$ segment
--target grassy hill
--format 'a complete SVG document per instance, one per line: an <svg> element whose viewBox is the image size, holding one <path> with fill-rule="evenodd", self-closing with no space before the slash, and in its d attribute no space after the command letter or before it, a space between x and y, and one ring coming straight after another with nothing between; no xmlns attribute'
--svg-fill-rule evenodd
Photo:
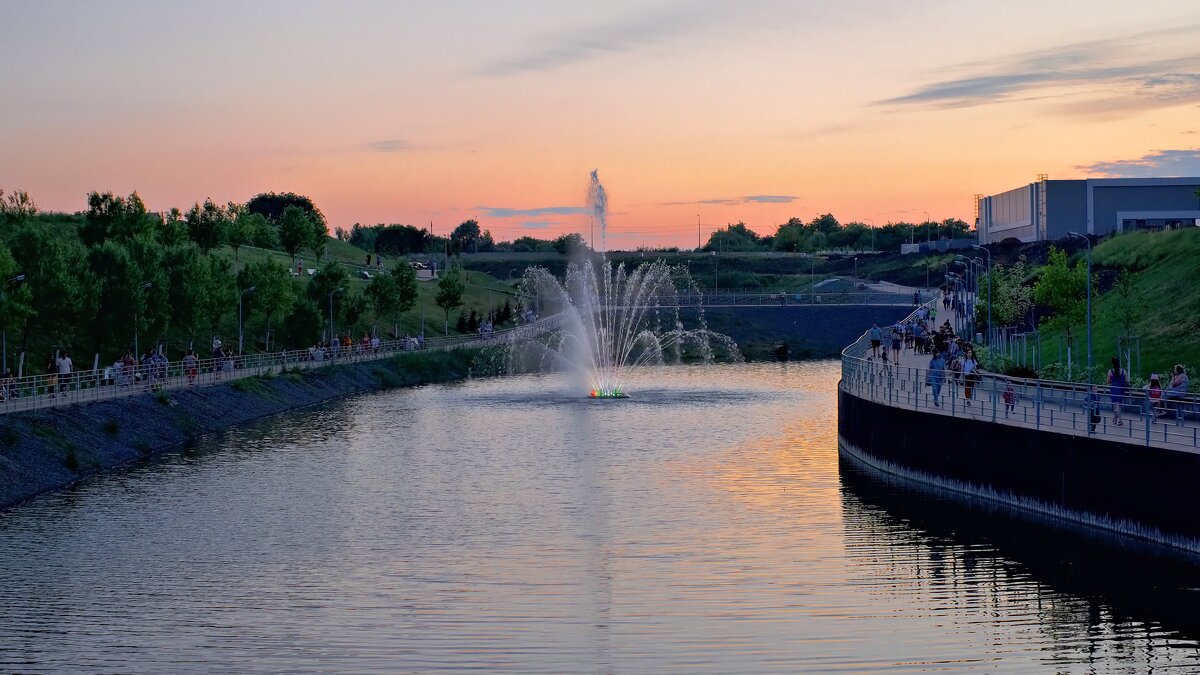
<svg viewBox="0 0 1200 675"><path fill-rule="evenodd" d="M1117 337L1125 334L1125 307L1133 309L1130 334L1140 338L1141 372L1131 372L1141 382L1152 372L1165 373L1176 363L1184 363L1194 384L1198 384L1200 371L1200 296L1196 285L1200 278L1200 227L1162 232L1139 232L1111 237L1096 245L1092 258L1094 276L1104 281L1099 284L1102 292L1093 298L1093 355L1098 371L1107 372L1109 359L1116 354ZM1125 300L1112 287L1111 281L1123 270L1131 273L1132 285L1129 300ZM1063 331L1045 330L1043 340L1058 340ZM1085 352L1085 334L1081 331L1076 346L1082 356ZM1077 253L1073 258L1083 264L1083 253Z"/></svg>

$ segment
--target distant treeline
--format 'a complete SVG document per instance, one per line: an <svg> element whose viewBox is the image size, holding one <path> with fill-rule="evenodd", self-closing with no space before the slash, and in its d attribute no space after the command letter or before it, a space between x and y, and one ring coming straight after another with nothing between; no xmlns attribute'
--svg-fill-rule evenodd
<svg viewBox="0 0 1200 675"><path fill-rule="evenodd" d="M759 251L804 252L831 250L866 250L897 251L902 243L970 237L970 226L960 219L947 219L940 222L928 221L920 223L888 223L877 228L860 222L840 223L832 214L825 214L806 222L794 217L778 227L773 235L760 236L742 223L730 225L713 233L704 247L704 251L754 252Z"/></svg>
<svg viewBox="0 0 1200 675"><path fill-rule="evenodd" d="M938 222L890 223L876 228L860 222L840 223L833 215L825 214L806 222L795 217L778 226L774 235L761 236L742 223L729 225L712 233L702 251L754 252L769 251L807 252L835 249L897 251L901 243L943 239L955 239L970 236L970 226L960 219L948 219ZM565 234L554 239L539 239L527 235L508 242L496 242L488 230L482 230L476 220L467 220L454 229L447 238L434 236L428 229L399 224L366 226L356 223L348 230L338 228L335 234L339 238L365 250L390 255L407 255L500 252L565 254L588 249L585 239L578 233ZM644 250L678 250L673 248Z"/></svg>
<svg viewBox="0 0 1200 675"><path fill-rule="evenodd" d="M524 235L511 242L495 242L489 230L482 230L476 220L470 219L458 225L447 238L435 236L428 229L399 224L381 224L366 226L356 223L348 230L339 227L335 231L336 237L362 249L382 254L407 256L416 255L499 252L550 253L568 254L587 248L584 238L578 233L565 234L553 239L540 239Z"/></svg>

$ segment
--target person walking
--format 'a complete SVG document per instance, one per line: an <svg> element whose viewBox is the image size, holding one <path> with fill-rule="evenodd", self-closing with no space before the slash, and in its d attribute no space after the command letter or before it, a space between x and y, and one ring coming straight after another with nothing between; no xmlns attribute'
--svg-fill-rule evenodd
<svg viewBox="0 0 1200 675"><path fill-rule="evenodd" d="M869 332L872 349L872 357L878 357L878 352L882 342L882 333L877 324L873 324L873 325Z"/></svg>
<svg viewBox="0 0 1200 675"><path fill-rule="evenodd" d="M1165 398L1169 401L1177 401L1176 405L1177 419L1182 419L1184 402L1189 386L1189 379L1186 373L1185 367L1181 364L1177 364L1174 368L1172 379L1168 385Z"/></svg>
<svg viewBox="0 0 1200 675"><path fill-rule="evenodd" d="M1111 362L1112 367L1107 374L1107 384L1110 389L1110 399L1113 406L1113 421L1116 426L1122 426L1121 412L1125 399L1128 386L1128 372L1122 368L1118 357L1112 357Z"/></svg>
<svg viewBox="0 0 1200 675"><path fill-rule="evenodd" d="M980 377L978 370L978 363L973 348L969 347L962 362L962 371L964 378L964 391L965 405L970 406L972 399L973 390Z"/></svg>
<svg viewBox="0 0 1200 675"><path fill-rule="evenodd" d="M56 361L56 367L58 375L58 387L59 391L64 393L70 389L73 367L73 363L68 351L64 350L61 355Z"/></svg>
<svg viewBox="0 0 1200 675"><path fill-rule="evenodd" d="M193 349L189 348L183 360L183 367L186 374L187 381L189 385L195 385L197 380L199 360Z"/></svg>
<svg viewBox="0 0 1200 675"><path fill-rule="evenodd" d="M940 352L934 351L931 359L928 365L927 382L930 386L934 405L940 407L940 394L945 374L945 362Z"/></svg>
<svg viewBox="0 0 1200 675"><path fill-rule="evenodd" d="M1148 383L1145 387L1148 412L1154 422L1165 413L1162 403L1163 393L1160 377L1157 373L1152 373Z"/></svg>
<svg viewBox="0 0 1200 675"><path fill-rule="evenodd" d="M47 375L47 382L46 391L50 398L56 398L56 388L58 381L58 372L57 359L56 355L52 353L49 358L45 367L45 371Z"/></svg>

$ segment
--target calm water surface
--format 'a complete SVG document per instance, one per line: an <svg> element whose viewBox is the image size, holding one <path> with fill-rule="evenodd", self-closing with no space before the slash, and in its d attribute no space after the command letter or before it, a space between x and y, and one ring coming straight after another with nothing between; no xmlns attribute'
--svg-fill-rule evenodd
<svg viewBox="0 0 1200 675"><path fill-rule="evenodd" d="M1200 670L1200 568L1192 563L1014 519L1008 512L920 491L839 461L836 437L836 362L642 369L628 385L633 401L583 401L559 375L507 378L366 395L283 417L206 442L192 452L45 497L0 515L0 672L410 672L471 670L556 673L693 672L1020 672L1109 673Z"/></svg>

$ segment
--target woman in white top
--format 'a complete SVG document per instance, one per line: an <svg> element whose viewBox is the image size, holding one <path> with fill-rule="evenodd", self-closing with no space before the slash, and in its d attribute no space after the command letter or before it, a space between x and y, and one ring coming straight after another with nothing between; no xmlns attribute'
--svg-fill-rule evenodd
<svg viewBox="0 0 1200 675"><path fill-rule="evenodd" d="M966 405L970 406L974 386L979 381L980 377L978 373L978 362L973 348L967 347L966 355L962 362L962 372L965 380L964 395L966 401Z"/></svg>

